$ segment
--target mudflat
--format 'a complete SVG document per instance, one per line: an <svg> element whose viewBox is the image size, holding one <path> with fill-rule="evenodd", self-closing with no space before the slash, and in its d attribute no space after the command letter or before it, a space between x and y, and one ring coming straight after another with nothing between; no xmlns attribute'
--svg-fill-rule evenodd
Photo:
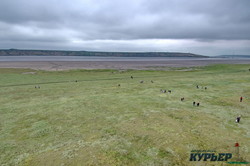
<svg viewBox="0 0 250 166"><path fill-rule="evenodd" d="M156 69L163 70L169 67L186 67L203 66L215 64L250 64L250 59L242 59L210 58L206 58L202 59L172 59L152 61L124 61L5 61L0 61L0 68L27 68L39 70L58 70L81 69L136 69L141 70L150 69Z"/></svg>

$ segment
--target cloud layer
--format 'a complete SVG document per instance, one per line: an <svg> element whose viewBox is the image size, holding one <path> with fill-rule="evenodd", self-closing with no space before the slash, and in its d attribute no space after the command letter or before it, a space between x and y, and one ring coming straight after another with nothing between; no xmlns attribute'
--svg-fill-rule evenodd
<svg viewBox="0 0 250 166"><path fill-rule="evenodd" d="M152 1L144 0L128 0L124 1L116 0L107 0L103 1L95 0L74 0L70 1L64 0L1 0L0 5L0 45L4 48L59 49L88 50L121 51L182 51L213 55L234 52L241 54L250 54L250 12L249 8L250 4L250 0L194 0L190 1L182 0L156 0Z"/></svg>

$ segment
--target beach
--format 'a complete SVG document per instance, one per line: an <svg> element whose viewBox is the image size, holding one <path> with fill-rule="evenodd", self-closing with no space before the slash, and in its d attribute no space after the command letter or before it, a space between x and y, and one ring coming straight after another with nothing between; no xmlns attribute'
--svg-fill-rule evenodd
<svg viewBox="0 0 250 166"><path fill-rule="evenodd" d="M250 59L238 59L216 58L190 58L186 59L182 58L178 59L167 59L169 58L159 60L155 59L150 60L141 58L143 59L137 59L134 61L130 59L130 60L123 59L119 60L120 59L112 60L98 60L74 61L70 61L64 60L66 61L54 60L48 61L44 60L34 61L0 61L0 68L26 68L38 70L50 70L54 71L59 70L84 69L122 69L127 70L125 69L146 70L165 70L172 67L186 67L203 66L215 64L250 64Z"/></svg>

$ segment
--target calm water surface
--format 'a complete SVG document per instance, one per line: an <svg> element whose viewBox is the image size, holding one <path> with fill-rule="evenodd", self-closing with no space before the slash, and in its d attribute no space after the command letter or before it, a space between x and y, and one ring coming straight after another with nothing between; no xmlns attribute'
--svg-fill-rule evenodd
<svg viewBox="0 0 250 166"><path fill-rule="evenodd" d="M204 60L223 59L221 58L187 58L179 57L181 58L165 57L105 57L87 56L0 56L0 61L5 62L9 62L14 61L12 62L31 61L162 61L181 60Z"/></svg>

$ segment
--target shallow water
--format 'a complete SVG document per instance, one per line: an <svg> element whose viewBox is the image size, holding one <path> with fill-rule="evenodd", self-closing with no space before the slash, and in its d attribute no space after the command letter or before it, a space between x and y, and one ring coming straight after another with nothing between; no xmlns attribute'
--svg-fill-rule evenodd
<svg viewBox="0 0 250 166"><path fill-rule="evenodd" d="M9 62L14 61L12 62L33 61L76 61L162 61L181 60L206 60L219 59L223 59L221 58L188 58L182 57L178 58L174 57L106 57L88 56L0 56L0 61L5 62L3 61Z"/></svg>

